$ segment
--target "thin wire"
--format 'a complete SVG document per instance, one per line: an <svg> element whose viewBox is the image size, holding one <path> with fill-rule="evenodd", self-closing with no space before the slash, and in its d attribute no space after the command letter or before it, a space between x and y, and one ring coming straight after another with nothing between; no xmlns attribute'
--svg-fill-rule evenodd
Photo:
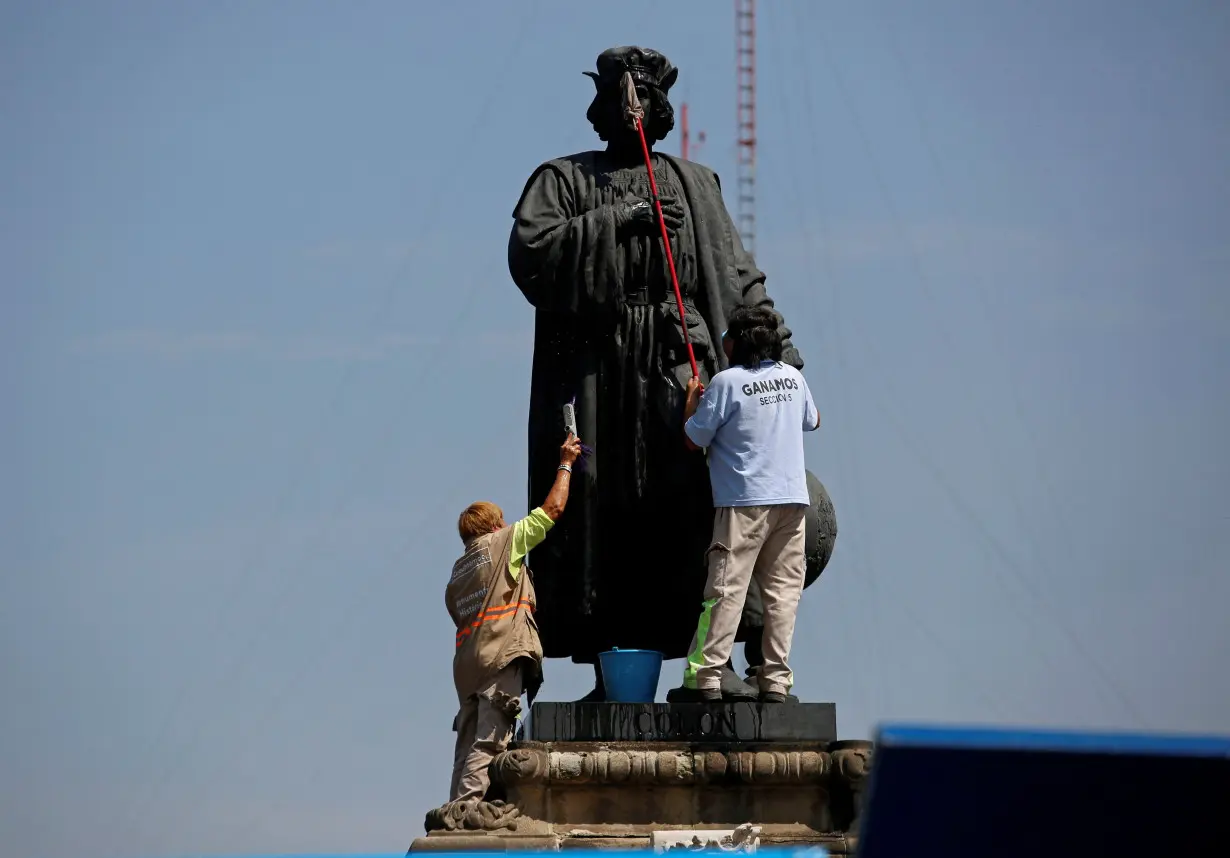
<svg viewBox="0 0 1230 858"><path fill-rule="evenodd" d="M450 174L445 171L436 171L435 189L430 195L416 241L408 247L385 288L383 297L369 323L369 331L381 320L389 316L406 268L419 248L427 243L434 231L429 228L433 219L438 217L438 204L449 187ZM239 574L233 578L214 623L210 637L219 637L226 614L232 613L257 564L255 557L243 565ZM306 466L299 468L280 496L273 515L259 533L271 532L284 516L290 499L302 483L304 474L316 464L322 445L318 440ZM182 686L143 755L148 759L163 744L172 724L179 718L194 680L189 679ZM491 87L468 133L464 138L472 148L480 138L479 133L503 92ZM326 417L336 410L356 373L358 362L356 358L348 363L331 396L318 424L323 425ZM519 57L532 23L536 21L540 12L540 0L530 13L521 17L521 27L503 67L507 68ZM154 780L144 804L148 806L174 768L174 756L161 777ZM234 666L227 674L228 679L234 674ZM132 817L139 802L134 802ZM278 596L285 596L288 590L283 590ZM263 540L266 549L271 541ZM127 830L133 827L131 818ZM141 790L134 790L134 795L140 794Z"/></svg>
<svg viewBox="0 0 1230 858"><path fill-rule="evenodd" d="M908 248L916 277L933 303L937 303L912 243L905 237L892 196L873 153L871 145L825 36L825 27L818 27L816 37L839 92L860 138L896 230L903 245ZM1106 689L1110 691L1128 713L1139 722L1144 723L1144 719L1135 705L1119 687L1067 625L1061 622L1061 615L1044 595L1037 591L998 542L994 541L994 546L1001 555L1009 560L1009 568L1018 574L1019 583L1048 611L1051 619L1068 637L1077 651L1089 664ZM1040 557L1046 556L1034 546ZM939 313L938 317L942 320L945 314ZM1032 543L1032 533L1028 536ZM984 424L983 431L988 432Z"/></svg>
<svg viewBox="0 0 1230 858"><path fill-rule="evenodd" d="M952 500L959 513L966 517L975 528L992 551L1008 564L1009 568L1016 570L1021 581L1035 599L1042 599L1038 591L1023 583L1028 580L1015 560L998 539L993 536L990 531L969 505L964 502L957 491L930 459L925 458L910 439L902 437L902 441L906 448L920 457ZM837 327L836 321L840 316L837 309L836 280L830 255L831 236L826 235L823 270L833 282L830 292L832 312L835 328ZM857 114L853 116L859 131L863 136L864 147L880 182L881 190L884 194L888 205L892 207L892 201L871 151L866 137L858 120ZM1139 717L1134 705L1103 672L1101 679L1106 682L1125 709ZM915 615L902 606L903 612L911 616L920 629L934 639L939 640L932 630ZM808 112L809 124L812 129L813 139L817 139L815 135L814 115L809 94L804 100L804 108ZM838 85L847 101L847 108L853 110L839 73L834 69ZM835 357L843 369L849 367L839 343ZM899 420L894 416L889 425L903 434ZM1095 671L1101 671L1100 665L1085 651L1086 657L1090 662ZM814 249L809 235L807 242L809 254L814 260ZM900 223L893 208L894 223L900 234ZM803 28L796 19L795 34L800 34ZM924 278L915 257L916 271L922 281ZM868 345L874 341L865 337L858 340ZM883 409L887 406L877 400L876 405ZM856 554L856 562L864 559L861 554ZM1064 628L1069 637L1074 637L1071 630ZM1077 649L1084 650L1080 642L1076 641ZM980 688L975 691L986 700ZM792 185L792 189L797 195L797 188ZM833 57L829 56L829 62L834 63ZM839 341L840 335L835 333L835 338ZM857 506L857 498L852 499ZM857 510L853 513L857 516Z"/></svg>
<svg viewBox="0 0 1230 858"><path fill-rule="evenodd" d="M839 365L835 370L843 379L842 389L847 406L847 414L853 414L854 396L845 380L848 376L845 341L842 334L842 314L839 298L840 285L833 258L833 235L824 213L824 193L816 193L815 212L820 225L821 267L829 283L830 316L832 320L833 342ZM859 576L867 587L869 604L865 630L872 665L870 687L873 711L882 711L885 696L884 671L876 669L882 662L878 627L882 619L880 606L882 599L872 551L874 542L867 539L865 551L858 559L861 567ZM849 453L851 512L855 521L867 521L856 445L852 445ZM814 142L821 138L815 119L814 101L808 74L801 74L801 81L808 139ZM801 56L806 57L802 42L805 25L801 18L798 5L791 5L795 25L792 29ZM809 229L807 236L808 255L815 270L815 245Z"/></svg>
<svg viewBox="0 0 1230 858"><path fill-rule="evenodd" d="M867 581L870 577L869 544L862 539L858 523L863 520L857 479L853 477L855 452L853 446L834 455L833 461L839 482L848 491L847 500L833 496L834 507L845 512L839 516L839 537L843 533L856 583L869 588ZM858 688L857 695L868 718L877 710L873 689L881 673L876 650L871 647L853 647L846 639L843 643L851 653L849 665ZM811 209L797 182L788 182L796 222L804 229L807 260L811 269L818 270L814 245L811 235ZM844 375L835 371L831 362L821 359L815 363L827 381L826 388L836 393L835 408L846 415L850 415L853 398ZM864 632L872 626L876 611L871 596L865 601L853 599L837 608L838 617L857 618L846 632L851 639L858 629ZM820 313L813 289L805 292L810 317L821 331L821 345L838 349L836 312ZM790 139L801 139L809 132L805 124L793 125L799 111L790 109L786 98L787 86L783 83L777 91L783 116L787 119ZM762 52L766 56L778 56L791 48L791 43L778 37L779 30L775 16L769 19L777 43L785 50ZM837 281L830 269L822 274L832 303L836 300ZM810 110L810 93L805 93L802 100L806 110ZM859 669L858 664L866 658L866 669ZM866 635L871 641L877 637L873 634ZM834 544L834 558L839 557ZM847 522L843 530L840 521ZM794 29L798 28L797 16ZM791 59L798 62L797 55Z"/></svg>
<svg viewBox="0 0 1230 858"><path fill-rule="evenodd" d="M403 568L400 564L429 529L439 527L435 522L422 522L409 538L394 553L383 574L368 579L366 586L353 591L359 596L350 600L350 609L341 613L323 636L325 641L315 658L300 660L300 669L279 685L271 696L271 702L254 718L248 722L251 726L246 735L249 739L276 712L290 691L342 641L359 630L367 627L353 621L354 609L369 592ZM444 328L435 344L437 348L450 340L469 314L481 289L490 283L482 276L475 278L465 298L461 309L449 325ZM202 733L199 728L169 761L164 780L174 772L175 768ZM405 389L413 392L436 367L429 362L423 362L420 372ZM336 632L345 626L349 626L348 634ZM221 755L218 760L234 759L234 756Z"/></svg>
<svg viewBox="0 0 1230 858"><path fill-rule="evenodd" d="M1063 616L1045 594L1033 584L1030 578L967 505L961 499L941 472L921 452L913 443L913 439L903 439L927 464L937 480L950 496L954 506L974 524L1016 578L1017 582L1069 640L1077 654L1081 655L1105 688L1132 718L1142 725L1147 725L1139 709L1105 670L1082 641L1063 620ZM872 151L870 142L838 68L824 36L824 28L820 26L817 36L838 89L853 122L887 205L895 228L909 250L916 276L934 302L934 295L930 295L930 288L912 243L905 240L897 211ZM1034 548L1045 563L1044 555L1034 542ZM872 348L872 339L866 339L867 348ZM893 419L893 425L900 430L900 424ZM936 313L942 320L944 313Z"/></svg>
<svg viewBox="0 0 1230 858"><path fill-rule="evenodd" d="M833 348L836 370L829 361L819 361L820 372L831 379L829 388L836 391L846 414L852 413L854 398L846 381L850 368L845 352L847 343L841 333L838 293L840 285L832 254L832 234L821 206L811 209L796 182L788 182L788 194L796 214L790 221L804 226L805 244L811 270L822 271L829 290L830 310L827 319L832 325L831 338L823 337ZM865 580L869 590L868 610L861 604L839 606L836 612L839 620L839 645L850 654L840 662L849 666L857 680L882 675L878 650L870 651L868 671L859 669L857 663L861 649L847 646L846 636L841 634L846 616L865 615L859 626L861 634L874 642L879 636L872 627L874 621L884 621L881 604L895 608L903 614L945 659L937 664L959 666L963 660L939 634L904 602L881 596L875 576L871 573L870 547L860 540L850 549L857 577ZM843 485L848 487L851 502L844 506L855 525L864 520L856 453L853 449L833 457ZM1002 701L991 695L981 682L968 682L971 670L967 667L954 673L953 680L961 682L960 687L969 691L991 712L1003 717ZM814 102L809 85L804 77L803 111L806 115L805 132L809 130L814 140L816 133ZM792 121L798 111L788 109L785 97L788 88L779 76L779 85L776 91L782 115L791 127L790 137L797 139ZM801 43L803 27L796 14L793 28L800 55L804 54ZM768 23L778 45L786 44L780 37L775 16L769 15ZM821 251L818 255L809 224L818 221ZM869 715L876 711L865 689L860 696ZM813 320L823 327L825 323L816 319L816 303L809 291L808 302ZM853 525L847 528L847 541L860 530ZM782 50L765 52L765 56L781 56ZM874 685L879 692L884 683L878 682ZM773 69L779 73L782 66L774 64ZM884 700L877 695L881 707Z"/></svg>
<svg viewBox="0 0 1230 858"><path fill-rule="evenodd" d="M829 284L830 310L829 314L832 324L836 377L845 379L852 369L847 358L849 343L842 331L843 314L839 307L840 282L833 256L833 233L822 205L817 205L814 210L819 224L820 264L816 264L816 243L812 238L812 230L805 231L808 256L812 261L811 269L822 271ZM947 652L947 647L937 633L901 600L895 600L880 592L877 575L873 574L874 563L869 542L867 547L857 554L855 558L869 591L869 618L863 632L871 642L872 673L882 678L882 673L873 669L882 662L877 643L881 637L871 625L883 621L884 615L880 605L893 605L910 619L917 628L941 651ZM851 450L849 457L851 471L849 511L856 522L866 520L856 452ZM814 102L807 76L802 77L804 111L807 120L806 124L812 140L819 139L815 116ZM993 712L1002 712L999 704L983 687L982 683L975 682L965 685ZM881 711L886 697L884 681L872 682L876 693L876 711ZM795 5L795 25L792 29L802 52L802 35L805 30ZM848 404L847 413L852 413L854 399L847 384L838 384L838 388L846 393L842 400ZM812 208L804 203L799 206L811 213ZM823 200L823 194L816 194L817 200Z"/></svg>
<svg viewBox="0 0 1230 858"><path fill-rule="evenodd" d="M1027 418L1011 363L1006 359L1001 337L991 336L992 351L1009 382L1005 387L1034 458L1034 467L1045 493L1048 508L1054 513L1054 523L1066 547L1066 556L1074 556L1076 543L1061 506L1058 492L1054 489L1047 460L1041 453L1036 434ZM881 26L888 35L889 48L895 59L910 106L932 166L943 191L950 203L956 201L950 182L949 173L943 166L937 149L930 134L930 123L926 121L917 93L894 31L888 26ZM994 316L987 289L973 288L987 329L992 328Z"/></svg>
<svg viewBox="0 0 1230 858"><path fill-rule="evenodd" d="M246 722L249 726L243 738L249 741L280 711L291 692L297 688L304 678L313 673L340 645L368 627L355 619L366 597L405 568L404 563L416 546L433 531L438 530L438 522L429 519L421 521L411 534L391 555L382 572L367 578L365 585L350 591L352 596L345 609L337 614L334 622L322 629L316 638L323 641L312 657L300 659L298 671L285 675L284 681L274 686L266 706ZM451 340L453 332L459 329L470 313L481 290L489 285L489 280L481 276L475 278L459 312L441 334L437 346ZM437 368L426 363L419 374L406 389L414 390ZM246 742L241 740L232 754L219 757L220 761L233 760L241 755Z"/></svg>

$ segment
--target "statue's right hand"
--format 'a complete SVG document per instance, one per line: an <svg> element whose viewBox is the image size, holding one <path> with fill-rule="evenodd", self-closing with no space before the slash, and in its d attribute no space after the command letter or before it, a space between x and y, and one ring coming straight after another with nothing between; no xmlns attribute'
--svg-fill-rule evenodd
<svg viewBox="0 0 1230 858"><path fill-rule="evenodd" d="M643 227L652 227L656 225L656 214L653 204L649 201L636 197L630 197L613 205L616 229L622 229L630 226Z"/></svg>
<svg viewBox="0 0 1230 858"><path fill-rule="evenodd" d="M656 209L652 202L638 197L630 197L614 205L616 229L631 227L656 234L659 228ZM669 234L674 235L683 224L685 215L683 207L675 198L668 196L660 196L663 217Z"/></svg>
<svg viewBox="0 0 1230 858"><path fill-rule="evenodd" d="M574 435L570 433L560 449L560 460L561 464L571 465L580 457L582 450L579 439Z"/></svg>

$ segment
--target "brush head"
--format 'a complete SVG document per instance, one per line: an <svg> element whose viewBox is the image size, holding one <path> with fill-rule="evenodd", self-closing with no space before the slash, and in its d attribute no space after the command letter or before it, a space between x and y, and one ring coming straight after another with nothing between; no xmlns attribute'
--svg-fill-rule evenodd
<svg viewBox="0 0 1230 858"><path fill-rule="evenodd" d="M593 448L584 443L581 443L581 454L574 464L574 468L579 471L584 471L586 460L594 453Z"/></svg>

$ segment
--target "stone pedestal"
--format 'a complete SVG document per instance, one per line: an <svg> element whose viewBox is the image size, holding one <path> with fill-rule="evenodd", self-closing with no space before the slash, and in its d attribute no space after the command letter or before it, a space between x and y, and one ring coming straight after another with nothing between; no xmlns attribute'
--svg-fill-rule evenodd
<svg viewBox="0 0 1230 858"><path fill-rule="evenodd" d="M415 840L410 852L541 850L585 848L652 849L680 848L688 831L696 838L690 848L710 847L727 851L755 851L756 847L816 845L835 855L853 854L861 788L870 767L871 742L837 740L833 704L536 704L516 742L492 763L491 801L472 806L447 806L428 815L428 836Z"/></svg>

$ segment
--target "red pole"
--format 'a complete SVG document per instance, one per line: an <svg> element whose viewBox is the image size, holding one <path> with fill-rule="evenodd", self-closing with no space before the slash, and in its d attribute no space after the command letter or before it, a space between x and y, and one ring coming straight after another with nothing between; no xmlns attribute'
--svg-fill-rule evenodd
<svg viewBox="0 0 1230 858"><path fill-rule="evenodd" d="M691 366L693 378L699 379L698 369L688 331L686 317L676 271L669 237L663 215L649 150L640 117L636 116L635 120L648 172L653 200L657 213L680 317L684 340L686 345Z"/></svg>

